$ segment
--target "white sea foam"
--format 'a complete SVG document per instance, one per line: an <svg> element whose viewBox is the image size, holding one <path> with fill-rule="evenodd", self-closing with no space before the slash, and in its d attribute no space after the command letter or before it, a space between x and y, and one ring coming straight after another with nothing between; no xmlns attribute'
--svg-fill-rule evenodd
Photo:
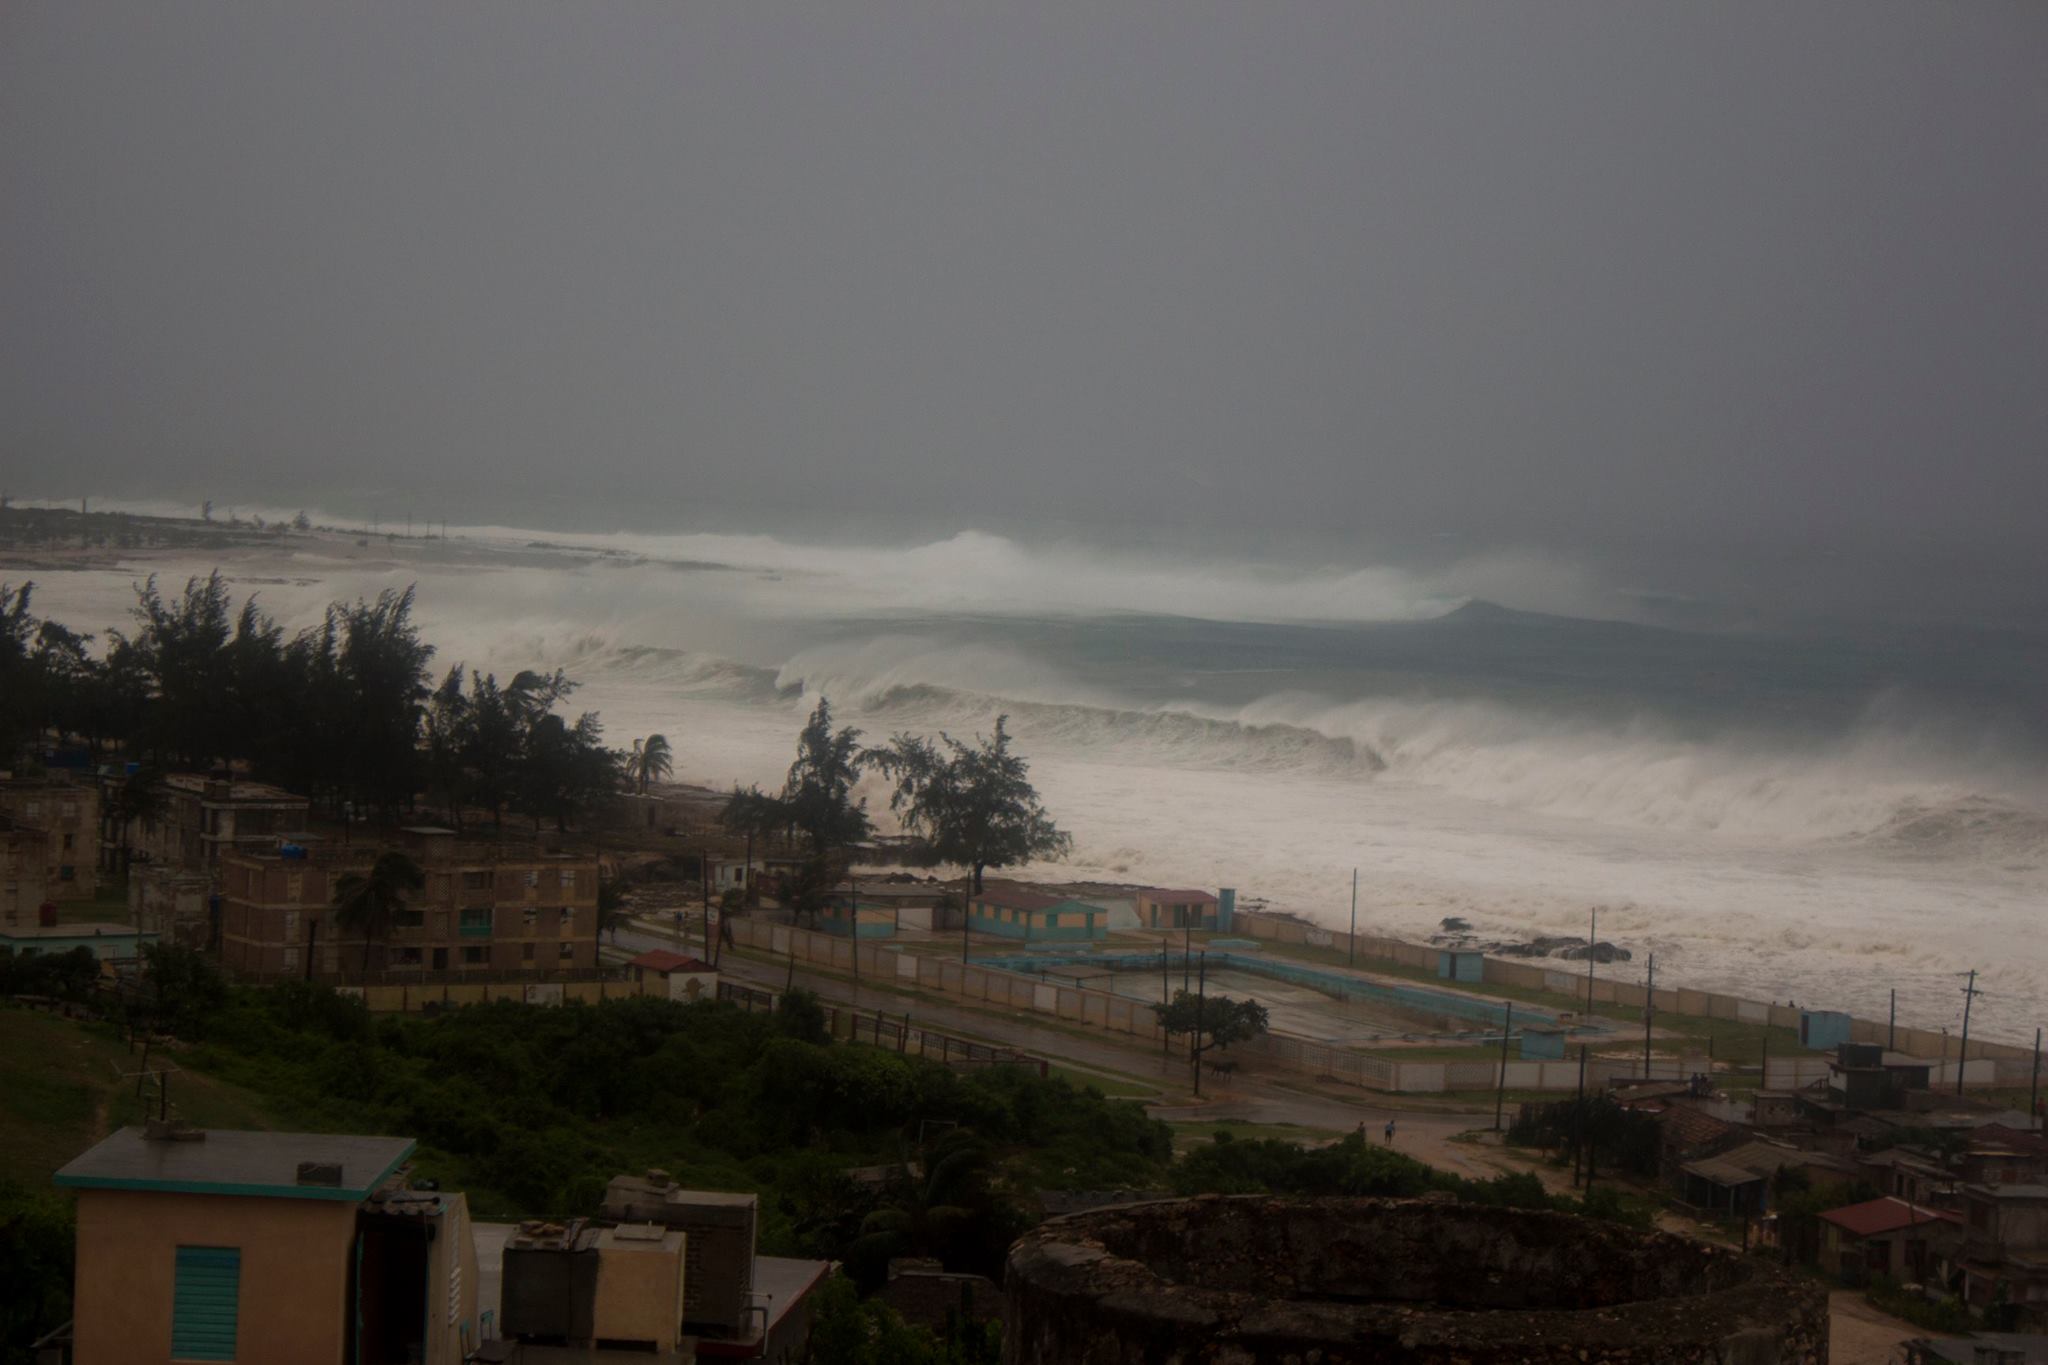
<svg viewBox="0 0 2048 1365"><path fill-rule="evenodd" d="M1660 978L1870 1011L1896 986L1908 1018L1944 1025L1960 1008L1950 973L1974 965L1988 970L1977 1026L2018 1032L2048 984L2048 956L2031 933L2048 880L2048 806L2037 770L1920 724L1907 709L1879 705L1844 733L1807 739L1732 730L1688 734L1645 714L1571 715L1493 698L1315 695L1276 673L1270 693L1238 706L1164 699L1078 676L1006 637L999 618L1048 613L1174 612L1247 621L1414 619L1458 600L1454 576L1173 564L963 535L904 551L797 546L759 536L606 537L618 555L496 567L411 561L403 544L370 564L279 553L233 569L289 625L309 621L325 601L419 581L419 618L444 667L563 667L584 684L574 703L601 711L614 742L659 729L675 742L682 775L709 783L780 782L799 715L821 691L874 738L900 730L977 732L1007 712L1049 805L1077 838L1070 874L1229 886L1336 925L1346 917L1350 868L1363 868L1362 921L1414 934L1455 913L1492 932L1582 933L1588 908L1601 906L1601 933L1658 953ZM38 607L85 629L124 622L131 572L39 573ZM981 640L935 640L921 625L939 610L998 618ZM167 581L211 565L166 562ZM506 530L508 544L544 537Z"/></svg>

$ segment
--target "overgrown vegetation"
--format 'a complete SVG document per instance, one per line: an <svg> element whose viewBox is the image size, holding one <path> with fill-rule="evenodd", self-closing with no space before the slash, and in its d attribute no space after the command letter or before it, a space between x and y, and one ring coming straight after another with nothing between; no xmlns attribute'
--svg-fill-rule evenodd
<svg viewBox="0 0 2048 1365"><path fill-rule="evenodd" d="M778 1016L752 1015L728 1006L641 998L589 1008L541 1009L514 1004L480 1005L435 1018L373 1017L331 990L298 983L236 993L214 1017L189 1063L261 1092L292 1122L316 1128L402 1132L422 1142L421 1168L462 1190L485 1215L591 1213L611 1175L660 1165L691 1186L761 1192L763 1251L848 1259L865 1278L888 1254L936 1254L952 1267L995 1273L1031 1191L1043 1183L1084 1186L1158 1183L1171 1153L1169 1132L1135 1105L1013 1068L965 1074L879 1049L821 1042L821 1014L800 992ZM874 1184L855 1183L848 1167L915 1163L923 1173Z"/></svg>
<svg viewBox="0 0 2048 1365"><path fill-rule="evenodd" d="M1660 1127L1653 1114L1624 1108L1607 1094L1522 1105L1506 1132L1508 1143L1555 1153L1564 1161L1588 1160L1596 1169L1616 1170L1652 1179L1659 1175Z"/></svg>
<svg viewBox="0 0 2048 1365"><path fill-rule="evenodd" d="M1271 1194L1307 1196L1410 1197L1433 1193L1448 1194L1462 1202L1501 1207L1557 1210L1639 1226L1649 1226L1649 1215L1610 1190L1595 1190L1583 1200L1549 1193L1532 1173L1505 1174L1483 1181L1442 1172L1404 1154L1371 1143L1363 1134L1353 1133L1326 1147L1310 1148L1272 1139L1241 1140L1219 1131L1209 1145L1189 1151L1174 1168L1170 1184L1178 1193Z"/></svg>

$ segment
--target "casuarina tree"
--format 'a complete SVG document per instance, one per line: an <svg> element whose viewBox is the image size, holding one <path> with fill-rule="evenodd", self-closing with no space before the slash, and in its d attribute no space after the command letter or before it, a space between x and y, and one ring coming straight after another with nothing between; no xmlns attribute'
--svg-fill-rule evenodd
<svg viewBox="0 0 2048 1365"><path fill-rule="evenodd" d="M807 835L814 853L826 853L856 843L868 834L870 826L864 799L856 801L852 794L861 767L860 730L848 727L833 731L829 701L822 696L799 738L798 755L788 774L782 799L793 825Z"/></svg>
<svg viewBox="0 0 2048 1365"><path fill-rule="evenodd" d="M992 736L979 736L972 747L941 733L939 746L921 737L898 735L889 747L872 751L868 760L897 783L890 803L907 829L925 837L939 859L971 868L973 893L982 891L984 869L1010 866L1034 858L1058 858L1070 851L1071 839L1050 820L1028 778L1028 762L1011 751L1005 717L998 717Z"/></svg>

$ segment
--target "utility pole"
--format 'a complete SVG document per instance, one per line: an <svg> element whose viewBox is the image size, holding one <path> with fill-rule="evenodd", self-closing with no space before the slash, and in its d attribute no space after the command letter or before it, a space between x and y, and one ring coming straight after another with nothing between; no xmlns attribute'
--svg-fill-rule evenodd
<svg viewBox="0 0 2048 1365"><path fill-rule="evenodd" d="M858 924L857 884L849 877L849 937L852 960L852 973L856 999L858 991L860 972L859 955ZM879 1010L877 1017L879 1029Z"/></svg>
<svg viewBox="0 0 2048 1365"><path fill-rule="evenodd" d="M963 890L962 897L962 960L963 966L968 963L970 948L970 932L972 901L971 895Z"/></svg>
<svg viewBox="0 0 2048 1365"><path fill-rule="evenodd" d="M1190 983L1190 968L1192 961L1191 938L1191 928L1184 922L1184 955L1183 992L1187 989Z"/></svg>
<svg viewBox="0 0 2048 1365"><path fill-rule="evenodd" d="M2040 1126L2038 1115L2038 1088L2040 1069L2042 1031L2038 1026L2034 1045L2028 1110L2030 1129L2038 1130Z"/></svg>
<svg viewBox="0 0 2048 1365"><path fill-rule="evenodd" d="M1206 951L1199 966L1197 985L1197 1012L1194 1031L1191 1036L1191 1057L1195 1098L1201 1098L1201 1084L1200 1067L1202 1030L1206 1022L1205 993Z"/></svg>
<svg viewBox="0 0 2048 1365"><path fill-rule="evenodd" d="M1162 1007L1170 1006L1170 952L1167 938L1162 936L1161 958L1162 978L1162 992L1161 1001ZM1171 1049L1170 1034L1165 1033L1162 1028L1162 1040L1163 1054L1169 1058Z"/></svg>
<svg viewBox="0 0 2048 1365"><path fill-rule="evenodd" d="M1588 1018L1592 1017L1594 1002L1594 965L1595 959L1594 946L1597 939L1597 909L1589 911L1589 935L1587 945L1588 975L1586 1006L1585 1012Z"/></svg>
<svg viewBox="0 0 2048 1365"><path fill-rule="evenodd" d="M1886 1051L1895 1051L1896 1011L1896 988L1891 988L1890 993L1890 999Z"/></svg>
<svg viewBox="0 0 2048 1365"><path fill-rule="evenodd" d="M1964 991L1966 998L1959 1049L1956 1093L1959 1097L1963 1094L1967 1055L1968 1032L1971 1009L1975 995L1982 993L1973 986L1978 971L1972 968L1967 974L1969 979Z"/></svg>
<svg viewBox="0 0 2048 1365"><path fill-rule="evenodd" d="M1769 1089L1768 1070L1769 1027L1767 1023L1762 1035L1762 1043L1760 1067L1759 1089Z"/></svg>
<svg viewBox="0 0 2048 1365"><path fill-rule="evenodd" d="M1354 867L1352 880L1349 945L1347 966L1355 967L1357 899L1358 891L1358 871Z"/></svg>
<svg viewBox="0 0 2048 1365"><path fill-rule="evenodd" d="M1652 1037L1652 1022L1654 1011L1654 953L1650 953L1648 960L1648 974L1644 1005L1644 1068L1643 1077L1646 1081L1650 1079Z"/></svg>
<svg viewBox="0 0 2048 1365"><path fill-rule="evenodd" d="M1582 1043L1580 1048L1577 1099L1574 1112L1573 1154L1574 1158L1573 1184L1576 1188L1580 1181L1583 1151L1585 1084L1587 1067L1588 1047Z"/></svg>
<svg viewBox="0 0 2048 1365"><path fill-rule="evenodd" d="M1500 1131L1502 1124L1502 1120L1509 1039L1512 1027L1512 1001L1506 1003L1501 1045L1501 1050L1496 1100L1496 1108L1493 1127L1494 1131Z"/></svg>

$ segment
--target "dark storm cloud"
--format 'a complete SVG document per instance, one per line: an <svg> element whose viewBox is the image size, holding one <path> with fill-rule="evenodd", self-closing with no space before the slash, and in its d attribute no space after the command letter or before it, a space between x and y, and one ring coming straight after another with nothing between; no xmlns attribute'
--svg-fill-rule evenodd
<svg viewBox="0 0 2048 1365"><path fill-rule="evenodd" d="M506 518L549 499L578 518L771 525L778 516L909 513L939 530L998 521L1223 525L1736 552L1814 543L1866 551L1903 535L1931 556L2026 550L2048 491L2047 9L2044 5L1702 4L841 6L9 4L0 15L0 456L15 491L346 497L352 490L481 491L480 510Z"/></svg>

